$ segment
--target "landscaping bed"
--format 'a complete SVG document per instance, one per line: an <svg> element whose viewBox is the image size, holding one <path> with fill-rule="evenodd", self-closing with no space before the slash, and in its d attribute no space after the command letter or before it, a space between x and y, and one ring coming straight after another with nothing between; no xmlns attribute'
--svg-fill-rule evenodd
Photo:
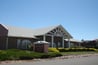
<svg viewBox="0 0 98 65"><path fill-rule="evenodd" d="M98 53L98 49L92 48L49 48L49 51L54 52L60 52L63 56L66 55L78 55L89 54L93 54Z"/></svg>
<svg viewBox="0 0 98 65"><path fill-rule="evenodd" d="M0 61L11 60L26 60L39 59L50 58L62 56L76 55L90 54L93 54L98 53L98 50L93 48L57 48L59 49L55 48L49 48L48 50L50 51L47 53L40 53L32 51L25 50L13 49L4 50L0 50Z"/></svg>
<svg viewBox="0 0 98 65"><path fill-rule="evenodd" d="M45 58L50 58L59 56L63 56L62 55L61 53L54 52L44 53L40 53L26 50L22 50L14 49L10 49L8 50L0 50L0 59L1 61L8 60L29 60L37 58L42 58L40 59Z"/></svg>

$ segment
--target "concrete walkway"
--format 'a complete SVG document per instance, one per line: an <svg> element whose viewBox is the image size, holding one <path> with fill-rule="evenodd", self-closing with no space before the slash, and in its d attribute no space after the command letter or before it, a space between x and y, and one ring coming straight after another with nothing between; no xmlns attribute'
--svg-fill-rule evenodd
<svg viewBox="0 0 98 65"><path fill-rule="evenodd" d="M61 58L57 59L59 58L51 59L47 59L45 60L46 59L42 60L37 61L39 60L35 61L37 60L25 61L19 61L8 63L4 63L0 64L1 65L98 65L98 55L91 55L91 56L77 57L72 58L72 57L67 59L63 58L59 59Z"/></svg>

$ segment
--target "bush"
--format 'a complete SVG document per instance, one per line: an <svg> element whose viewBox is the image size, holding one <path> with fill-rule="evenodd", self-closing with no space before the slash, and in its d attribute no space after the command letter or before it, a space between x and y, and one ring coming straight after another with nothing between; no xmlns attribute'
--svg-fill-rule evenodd
<svg viewBox="0 0 98 65"><path fill-rule="evenodd" d="M33 59L33 54L32 53L28 51L28 52L23 50L11 49L7 50L2 50L0 53L0 60L17 60L22 59L20 60L25 59Z"/></svg>
<svg viewBox="0 0 98 65"><path fill-rule="evenodd" d="M93 47L96 49L98 49L98 45L97 47Z"/></svg>
<svg viewBox="0 0 98 65"><path fill-rule="evenodd" d="M0 53L0 58L1 62L3 60L29 60L35 58L49 58L54 57L61 56L61 54L57 52L53 52L45 53L40 53L31 51L21 50L13 49L9 49L11 50L1 50Z"/></svg>
<svg viewBox="0 0 98 65"><path fill-rule="evenodd" d="M62 56L62 54L60 53L54 52L50 53L52 52L48 53L50 56L51 57L55 57Z"/></svg>
<svg viewBox="0 0 98 65"><path fill-rule="evenodd" d="M31 56L20 56L19 59L22 60L30 60L34 58Z"/></svg>
<svg viewBox="0 0 98 65"><path fill-rule="evenodd" d="M64 52L67 51L63 48L58 48L59 52Z"/></svg>
<svg viewBox="0 0 98 65"><path fill-rule="evenodd" d="M93 48L89 48L90 51L96 51L98 49Z"/></svg>
<svg viewBox="0 0 98 65"><path fill-rule="evenodd" d="M9 57L5 51L1 51L0 49L0 59L1 61L9 59L7 58Z"/></svg>
<svg viewBox="0 0 98 65"><path fill-rule="evenodd" d="M59 48L61 49L57 49L61 52L72 52L85 51L96 51L96 49L94 48Z"/></svg>
<svg viewBox="0 0 98 65"><path fill-rule="evenodd" d="M42 54L40 58L49 58L51 56L48 54L43 54L43 56Z"/></svg>
<svg viewBox="0 0 98 65"><path fill-rule="evenodd" d="M48 51L51 52L58 52L60 51L55 48L48 48Z"/></svg>

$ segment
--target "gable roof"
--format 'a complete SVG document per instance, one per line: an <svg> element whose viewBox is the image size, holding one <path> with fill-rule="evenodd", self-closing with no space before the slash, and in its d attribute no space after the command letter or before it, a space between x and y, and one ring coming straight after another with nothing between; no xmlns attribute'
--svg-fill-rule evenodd
<svg viewBox="0 0 98 65"><path fill-rule="evenodd" d="M44 28L37 29L33 30L33 34L36 36L40 35L44 35L53 30L54 29L58 28L58 26L61 30L62 28L62 30L69 38L73 38L65 29L62 25L58 25L56 26L52 26Z"/></svg>
<svg viewBox="0 0 98 65"><path fill-rule="evenodd" d="M51 26L49 27L48 27L36 29L33 30L33 34L36 35L43 35L56 28L57 27L59 26Z"/></svg>
<svg viewBox="0 0 98 65"><path fill-rule="evenodd" d="M35 38L35 36L33 34L33 30L31 29L29 29L17 27L5 25L3 25L8 31L8 36L15 37L24 37L31 38Z"/></svg>
<svg viewBox="0 0 98 65"><path fill-rule="evenodd" d="M6 25L2 25L8 30L8 36L17 37L22 37L35 38L35 36L44 35L53 30L54 29L56 29L58 27L62 29L64 33L66 33L70 39L71 38L73 37L64 29L62 25L52 26L38 29L30 29L18 27L10 26Z"/></svg>

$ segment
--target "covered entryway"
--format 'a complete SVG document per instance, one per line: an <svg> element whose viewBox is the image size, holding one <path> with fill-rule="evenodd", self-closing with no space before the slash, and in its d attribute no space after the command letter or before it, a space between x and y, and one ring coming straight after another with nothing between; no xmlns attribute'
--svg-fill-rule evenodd
<svg viewBox="0 0 98 65"><path fill-rule="evenodd" d="M64 43L64 39L67 38L72 38L72 37L61 25L57 25L59 26L56 26L48 28L44 29L46 28L39 30L38 29L39 33L35 33L36 37L41 41L45 41L49 42L49 46L52 47L63 47L64 48L65 47ZM36 32L37 32L37 31L36 30ZM40 32L41 32L41 33L40 34Z"/></svg>

